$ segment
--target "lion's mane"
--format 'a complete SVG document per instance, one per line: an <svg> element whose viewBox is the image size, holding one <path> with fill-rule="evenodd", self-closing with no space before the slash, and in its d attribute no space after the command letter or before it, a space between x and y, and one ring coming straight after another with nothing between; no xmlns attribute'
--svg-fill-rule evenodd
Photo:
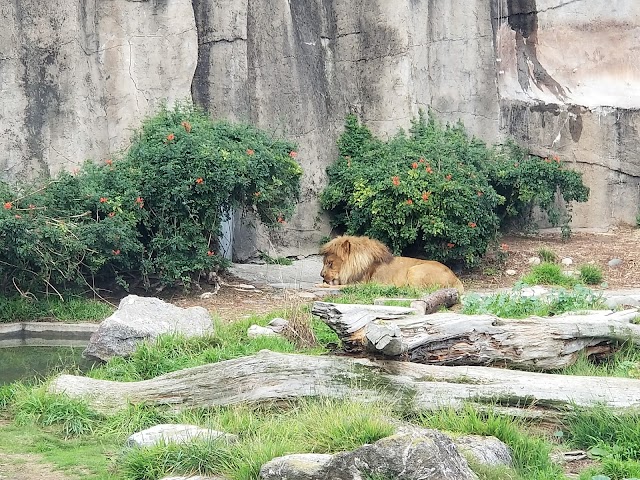
<svg viewBox="0 0 640 480"><path fill-rule="evenodd" d="M369 280L377 265L393 261L393 256L387 246L377 240L364 236L338 236L321 247L320 252L323 255L333 254L340 258L342 262L340 273L340 277L341 283L347 284L356 283Z"/></svg>

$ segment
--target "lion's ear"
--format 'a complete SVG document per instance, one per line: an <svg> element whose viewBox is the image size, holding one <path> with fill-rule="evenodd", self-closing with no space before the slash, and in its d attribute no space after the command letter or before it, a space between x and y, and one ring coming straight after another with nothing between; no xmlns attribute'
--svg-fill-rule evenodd
<svg viewBox="0 0 640 480"><path fill-rule="evenodd" d="M351 243L349 240L345 239L341 242L339 249L339 256L344 259L348 257L351 251Z"/></svg>

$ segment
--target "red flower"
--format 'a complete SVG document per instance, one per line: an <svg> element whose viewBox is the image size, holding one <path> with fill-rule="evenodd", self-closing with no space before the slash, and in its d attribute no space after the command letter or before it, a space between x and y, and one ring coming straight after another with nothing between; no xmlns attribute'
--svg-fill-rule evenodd
<svg viewBox="0 0 640 480"><path fill-rule="evenodd" d="M30 210L32 210L36 208L37 207L33 204L30 204L29 207Z"/></svg>
<svg viewBox="0 0 640 480"><path fill-rule="evenodd" d="M291 151L289 154L290 157L292 158L296 158L297 154L297 152L295 151Z"/></svg>
<svg viewBox="0 0 640 480"><path fill-rule="evenodd" d="M453 175L449 174L445 177L446 179L446 180L450 181L452 177L452 176Z"/></svg>
<svg viewBox="0 0 640 480"><path fill-rule="evenodd" d="M433 173L432 168L428 165L425 169L426 172L430 174Z"/></svg>
<svg viewBox="0 0 640 480"><path fill-rule="evenodd" d="M191 124L187 121L183 121L182 123L181 121L181 126L184 128L187 133L191 133L190 132L192 128Z"/></svg>
<svg viewBox="0 0 640 480"><path fill-rule="evenodd" d="M425 159L424 158L420 158L419 161L419 163L424 163L425 161Z"/></svg>
<svg viewBox="0 0 640 480"><path fill-rule="evenodd" d="M430 190L429 192L423 192L422 195L422 199L425 201L427 201L431 195L431 194Z"/></svg>
<svg viewBox="0 0 640 480"><path fill-rule="evenodd" d="M200 177L196 179L195 183L197 184L201 184L205 181Z"/></svg>
<svg viewBox="0 0 640 480"><path fill-rule="evenodd" d="M255 192L254 195L255 197L259 197L261 194L261 192L257 191L259 192Z"/></svg>
<svg viewBox="0 0 640 480"><path fill-rule="evenodd" d="M4 207L6 210L10 210L13 207L12 202L6 202L5 204L4 202Z"/></svg>
<svg viewBox="0 0 640 480"><path fill-rule="evenodd" d="M251 156L252 155L255 153L253 149L247 149L246 151L247 155Z"/></svg>
<svg viewBox="0 0 640 480"><path fill-rule="evenodd" d="M135 201L135 203L139 205L140 208L143 208L144 204L144 199L143 201L142 197L137 197Z"/></svg>
<svg viewBox="0 0 640 480"><path fill-rule="evenodd" d="M107 197L100 197L100 203L105 203L109 200L108 199Z"/></svg>
<svg viewBox="0 0 640 480"><path fill-rule="evenodd" d="M105 162L106 165L111 166L112 166L113 163L111 159L106 159Z"/></svg>
<svg viewBox="0 0 640 480"><path fill-rule="evenodd" d="M556 155L552 158L557 162L555 163L560 163L560 159L558 155Z"/></svg>
<svg viewBox="0 0 640 480"><path fill-rule="evenodd" d="M477 194L478 198L479 197L483 196L483 192L482 191L478 191Z"/></svg>
<svg viewBox="0 0 640 480"><path fill-rule="evenodd" d="M214 256L215 254L216 253L210 250L207 252L207 256Z"/></svg>
<svg viewBox="0 0 640 480"><path fill-rule="evenodd" d="M418 163L416 162L415 162L412 164L412 168L415 169L419 168L418 167Z"/></svg>
<svg viewBox="0 0 640 480"><path fill-rule="evenodd" d="M166 138L169 142L174 140L175 139L175 135L173 133L169 133L171 134L168 134Z"/></svg>
<svg viewBox="0 0 640 480"><path fill-rule="evenodd" d="M110 217L111 217L115 216L115 212L111 212L107 215Z"/></svg>
<svg viewBox="0 0 640 480"><path fill-rule="evenodd" d="M113 255L118 255L120 254L120 250L118 249L114 250L112 250Z"/></svg>
<svg viewBox="0 0 640 480"><path fill-rule="evenodd" d="M413 204L413 200L411 199L407 199L406 202L407 205L411 205Z"/></svg>
<svg viewBox="0 0 640 480"><path fill-rule="evenodd" d="M473 228L477 228L475 227L477 226L475 222L469 222L469 227Z"/></svg>
<svg viewBox="0 0 640 480"><path fill-rule="evenodd" d="M394 186L399 186L400 182L399 178L398 176L394 176L393 178L392 176L392 182Z"/></svg>
<svg viewBox="0 0 640 480"><path fill-rule="evenodd" d="M502 243L500 247L501 247L501 250L506 251L508 251L509 247L508 248L508 244L504 243Z"/></svg>
<svg viewBox="0 0 640 480"><path fill-rule="evenodd" d="M277 218L277 222L281 224L285 224L286 222L282 216L280 216Z"/></svg>
<svg viewBox="0 0 640 480"><path fill-rule="evenodd" d="M16 214L15 217L17 219L23 218L21 216L21 215Z"/></svg>
<svg viewBox="0 0 640 480"><path fill-rule="evenodd" d="M452 248L456 245L453 243L447 243L447 247L450 248Z"/></svg>

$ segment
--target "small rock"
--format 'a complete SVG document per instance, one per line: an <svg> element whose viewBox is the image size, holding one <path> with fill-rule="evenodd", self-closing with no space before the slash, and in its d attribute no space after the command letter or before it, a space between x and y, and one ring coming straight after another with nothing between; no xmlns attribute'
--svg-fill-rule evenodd
<svg viewBox="0 0 640 480"><path fill-rule="evenodd" d="M517 271L512 269L510 269L505 271L505 274L509 276L515 276L517 273Z"/></svg>
<svg viewBox="0 0 640 480"><path fill-rule="evenodd" d="M616 267L620 265L622 262L622 260L618 258L613 258L615 259L611 259L608 263L608 266L612 267Z"/></svg>
<svg viewBox="0 0 640 480"><path fill-rule="evenodd" d="M530 257L528 260L529 265L538 265L541 263L541 259L538 257Z"/></svg>
<svg viewBox="0 0 640 480"><path fill-rule="evenodd" d="M145 430L135 433L129 437L126 443L128 447L147 447L162 443L183 443L192 441L198 439L204 440L223 439L230 441L237 441L237 436L214 430L212 430L193 425L175 424L159 424Z"/></svg>
<svg viewBox="0 0 640 480"><path fill-rule="evenodd" d="M289 322L283 318L277 317L273 319L267 324L267 328L268 328L277 333L281 333L289 324Z"/></svg>
<svg viewBox="0 0 640 480"><path fill-rule="evenodd" d="M532 297L536 298L546 296L549 292L549 290L539 285L537 285L530 287L525 287L519 292L521 297Z"/></svg>
<svg viewBox="0 0 640 480"><path fill-rule="evenodd" d="M307 257L304 255L299 255L295 258L297 258L297 260L303 260Z"/></svg>
<svg viewBox="0 0 640 480"><path fill-rule="evenodd" d="M254 290L257 288L253 285L249 284L234 284L233 287L238 289L245 290Z"/></svg>
<svg viewBox="0 0 640 480"><path fill-rule="evenodd" d="M247 336L250 338L256 338L262 336L279 336L279 333L270 328L257 325L251 325L247 331Z"/></svg>
<svg viewBox="0 0 640 480"><path fill-rule="evenodd" d="M573 260L570 257L566 257L562 259L561 262L564 265L571 265L573 264Z"/></svg>
<svg viewBox="0 0 640 480"><path fill-rule="evenodd" d="M202 299L205 299L203 300L209 299L215 296L217 292L206 292L200 295L201 300Z"/></svg>

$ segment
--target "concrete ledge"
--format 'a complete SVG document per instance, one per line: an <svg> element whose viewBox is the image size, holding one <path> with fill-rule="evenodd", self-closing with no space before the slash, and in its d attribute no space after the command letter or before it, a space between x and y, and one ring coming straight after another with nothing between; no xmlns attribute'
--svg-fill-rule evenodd
<svg viewBox="0 0 640 480"><path fill-rule="evenodd" d="M78 323L42 322L23 322L19 323L0 324L0 347L31 346L86 346L90 337L100 324L96 323Z"/></svg>

